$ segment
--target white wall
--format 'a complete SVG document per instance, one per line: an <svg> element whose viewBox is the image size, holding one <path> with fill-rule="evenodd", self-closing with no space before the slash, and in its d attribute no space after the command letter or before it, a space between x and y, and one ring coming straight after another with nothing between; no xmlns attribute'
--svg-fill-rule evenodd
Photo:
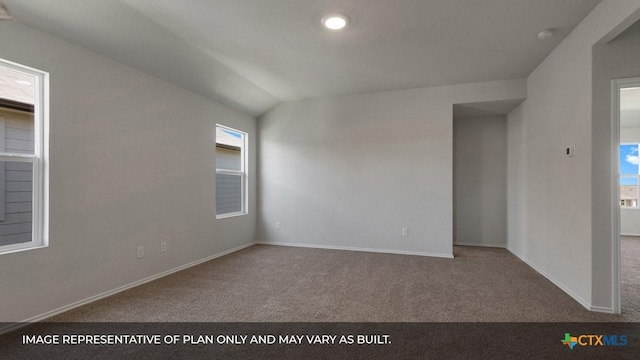
<svg viewBox="0 0 640 360"><path fill-rule="evenodd" d="M604 193L592 186L596 181L596 158L591 156L596 142L609 136L609 131L602 133L592 125L591 101L592 97L592 46L634 16L640 6L640 1L603 0L581 23L527 78L527 100L508 115L509 137L509 187L508 248L559 286L585 306L600 310L611 307L609 290L609 303L595 295L603 289L597 289L591 281L609 270L600 267L595 256L608 256L597 244L606 244L597 227L608 226L606 220L610 215L610 190ZM576 156L572 158L564 156L564 148L575 144ZM609 214L600 213L604 206Z"/></svg>
<svg viewBox="0 0 640 360"><path fill-rule="evenodd" d="M50 72L50 247L0 255L0 321L20 321L36 317L62 307L209 256L250 243L254 240L256 177L250 176L250 216L216 220L214 185L215 174L214 139L216 122L249 133L250 174L256 174L256 119L195 94L16 22L1 22L0 27L1 58ZM145 258L136 260L136 246L145 246ZM161 254L158 249L161 241L168 242L168 252Z"/></svg>
<svg viewBox="0 0 640 360"><path fill-rule="evenodd" d="M525 98L524 81L516 80L345 96L285 103L275 108L259 120L260 140L259 162L260 182L260 212L257 238L263 242L339 248L369 249L450 257L452 253L453 208L452 204L453 164L453 104L489 101L521 99ZM409 228L409 237L401 237L401 227ZM280 222L281 229L276 231L275 222Z"/></svg>
<svg viewBox="0 0 640 360"><path fill-rule="evenodd" d="M505 116L454 119L454 245L506 247L507 167L507 125Z"/></svg>
<svg viewBox="0 0 640 360"><path fill-rule="evenodd" d="M621 144L628 143L640 143L640 128L621 128L620 131L620 142Z"/></svg>
<svg viewBox="0 0 640 360"><path fill-rule="evenodd" d="M621 235L634 236L640 236L640 209L635 208L633 209L626 209L622 208L620 214L621 231Z"/></svg>
<svg viewBox="0 0 640 360"><path fill-rule="evenodd" d="M528 218L527 209L529 192L527 191L528 185L528 178L527 173L528 163L526 134L527 124L523 120L523 105L520 104L508 114L507 119L507 247L513 254L520 254L522 246L526 244L524 240L528 234L527 229Z"/></svg>

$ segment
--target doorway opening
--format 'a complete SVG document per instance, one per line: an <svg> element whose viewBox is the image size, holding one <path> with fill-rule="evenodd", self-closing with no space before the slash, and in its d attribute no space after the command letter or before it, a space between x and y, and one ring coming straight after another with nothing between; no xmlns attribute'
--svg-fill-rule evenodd
<svg viewBox="0 0 640 360"><path fill-rule="evenodd" d="M640 195L638 191L640 184L640 167L639 163L640 135L640 78L614 79L612 85L612 104L614 127L618 140L614 151L617 155L614 163L616 179L614 183L617 214L614 229L614 298L614 312L619 313L632 306L640 297Z"/></svg>
<svg viewBox="0 0 640 360"><path fill-rule="evenodd" d="M462 104L454 104L453 109L453 209L454 215L453 246L472 246L506 248L507 242L507 114L523 100L502 101Z"/></svg>

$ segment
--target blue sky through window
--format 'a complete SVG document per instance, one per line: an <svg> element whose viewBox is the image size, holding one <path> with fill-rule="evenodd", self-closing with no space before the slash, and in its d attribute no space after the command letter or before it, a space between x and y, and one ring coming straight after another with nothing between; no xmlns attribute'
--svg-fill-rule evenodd
<svg viewBox="0 0 640 360"><path fill-rule="evenodd" d="M638 184L638 179L636 178L626 177L621 177L620 184L621 185L633 186L637 186Z"/></svg>
<svg viewBox="0 0 640 360"><path fill-rule="evenodd" d="M638 145L633 143L632 145L620 145L620 174L628 174L635 175L639 174L639 170Z"/></svg>
<svg viewBox="0 0 640 360"><path fill-rule="evenodd" d="M220 129L224 132L233 136L237 138L241 138L241 134L231 131L224 129ZM637 150L637 147L636 148Z"/></svg>
<svg viewBox="0 0 640 360"><path fill-rule="evenodd" d="M620 174L623 175L627 174L631 175L635 175L639 174L639 169L638 144L628 144L626 145L620 145ZM620 185L633 185L637 186L638 182L636 177L621 177Z"/></svg>

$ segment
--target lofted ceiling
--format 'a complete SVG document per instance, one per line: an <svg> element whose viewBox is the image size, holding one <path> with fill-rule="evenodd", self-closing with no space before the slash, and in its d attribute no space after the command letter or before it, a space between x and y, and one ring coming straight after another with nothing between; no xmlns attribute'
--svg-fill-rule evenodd
<svg viewBox="0 0 640 360"><path fill-rule="evenodd" d="M520 78L526 77L597 4L600 0L208 0L5 0L6 5L18 20L193 91L257 116L283 101L348 94ZM330 12L346 13L351 19L348 29L340 32L328 32L321 27L320 18ZM545 28L557 28L557 35L545 41L537 40L536 33Z"/></svg>

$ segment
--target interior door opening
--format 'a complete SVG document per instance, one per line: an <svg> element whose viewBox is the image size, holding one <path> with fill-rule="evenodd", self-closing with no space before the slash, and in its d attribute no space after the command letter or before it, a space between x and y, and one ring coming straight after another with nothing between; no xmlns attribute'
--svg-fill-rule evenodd
<svg viewBox="0 0 640 360"><path fill-rule="evenodd" d="M507 123L506 114L518 105L520 101L495 102L453 105L453 120L453 209L454 214L453 245L507 248Z"/></svg>
<svg viewBox="0 0 640 360"><path fill-rule="evenodd" d="M615 236L614 263L615 284L617 298L614 302L614 311L618 313L623 312L635 303L640 296L640 195L639 191L640 179L639 151L640 147L640 78L614 80L612 89L614 113L614 122L617 126L618 139L616 153L617 178L615 183L617 199L617 236Z"/></svg>

